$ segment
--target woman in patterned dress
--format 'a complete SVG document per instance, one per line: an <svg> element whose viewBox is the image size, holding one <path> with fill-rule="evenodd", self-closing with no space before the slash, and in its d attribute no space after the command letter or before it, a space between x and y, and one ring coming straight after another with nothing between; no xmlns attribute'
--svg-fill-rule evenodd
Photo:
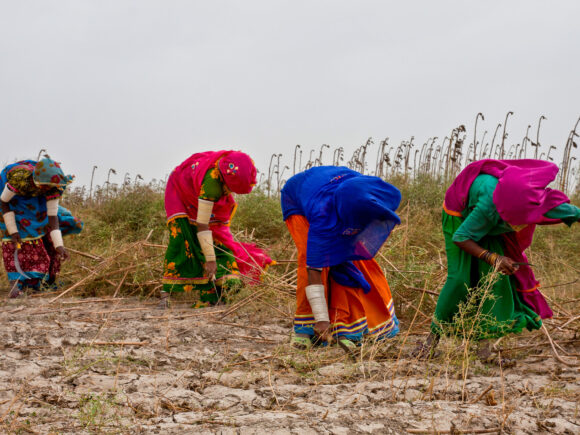
<svg viewBox="0 0 580 435"><path fill-rule="evenodd" d="M213 305L222 300L222 290L241 287L243 275L251 282L258 282L262 270L273 262L262 250L253 245L234 241L229 226L237 205L232 194L249 194L256 183L256 169L249 155L236 151L219 151L194 154L175 169L168 179L165 195L165 206L170 237L164 263L163 289L161 296L160 308L167 307L169 293L199 291L200 301L197 306Z"/></svg>
<svg viewBox="0 0 580 435"><path fill-rule="evenodd" d="M0 228L3 232L2 245L3 260L12 289L9 297L18 297L25 288L39 290L48 285L53 285L60 270L61 262L69 257L63 243L63 235L79 233L82 229L82 222L74 218L68 210L59 205L59 201L67 185L71 182L73 177L65 175L57 162L48 158L39 161L25 160L7 166L0 172L0 202L2 214Z"/></svg>

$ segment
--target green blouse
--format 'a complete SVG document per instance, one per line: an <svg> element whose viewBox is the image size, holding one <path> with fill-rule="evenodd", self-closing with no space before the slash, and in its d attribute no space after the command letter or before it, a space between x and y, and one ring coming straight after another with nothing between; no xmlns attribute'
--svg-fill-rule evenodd
<svg viewBox="0 0 580 435"><path fill-rule="evenodd" d="M220 198L229 194L230 193L217 166L217 162L213 167L209 168L205 175L200 189L199 198L213 202L217 202Z"/></svg>
<svg viewBox="0 0 580 435"><path fill-rule="evenodd" d="M470 188L469 193L468 206L462 213L464 220L452 237L454 242L462 242L468 240L478 241L488 235L497 235L517 230L501 219L493 202L493 193L498 183L498 179L491 175L483 174L476 177ZM545 216L553 219L560 219L570 226L575 222L580 221L580 209L572 204L565 203L545 213Z"/></svg>

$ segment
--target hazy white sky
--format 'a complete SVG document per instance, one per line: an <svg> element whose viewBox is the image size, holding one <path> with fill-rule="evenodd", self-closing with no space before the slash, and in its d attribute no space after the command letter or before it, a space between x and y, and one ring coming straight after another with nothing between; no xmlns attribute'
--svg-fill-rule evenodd
<svg viewBox="0 0 580 435"><path fill-rule="evenodd" d="M0 164L36 156L40 148L47 148L52 157L62 162L66 171L77 175L78 185L88 183L92 166L97 164L96 182L103 183L108 168L115 168L119 175L112 180L120 182L125 172L161 179L190 154L207 149L241 149L251 154L260 169L266 170L270 154L280 151L290 163L295 144L318 149L322 143L345 147L349 154L371 135L377 142L388 136L393 144L414 135L419 144L431 136L443 137L459 124L466 124L470 139L476 112L483 112L487 120L479 126L490 135L509 109L516 113L509 121L509 143L520 142L529 123L535 129L540 115L548 116L542 127L541 143L562 146L580 113L580 1L558 1L447 1L264 0L260 1L90 0L0 0Z"/></svg>

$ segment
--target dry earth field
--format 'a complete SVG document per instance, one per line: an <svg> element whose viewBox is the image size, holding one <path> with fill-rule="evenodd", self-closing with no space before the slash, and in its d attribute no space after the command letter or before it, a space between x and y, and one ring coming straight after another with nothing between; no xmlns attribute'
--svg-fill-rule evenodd
<svg viewBox="0 0 580 435"><path fill-rule="evenodd" d="M443 342L444 355L426 364L410 358L410 350L420 336L402 333L399 338L378 346L364 345L356 361L349 360L340 348L332 347L305 352L294 350L288 345L291 321L282 309L266 311L251 306L222 318L228 307L192 310L188 304L175 302L169 311L155 310L155 302L122 297L112 300L63 298L50 305L47 297L8 301L0 311L0 414L3 433L142 433L146 434L197 433L341 433L548 433L571 434L580 433L580 383L577 369L554 362L547 346L523 345L542 341L539 331L500 344L504 348L520 346L509 353L518 359L516 367L503 369L484 365L472 358L465 360L454 356L456 342ZM578 354L578 340L575 332L562 347ZM466 360L470 365L467 376L462 375Z"/></svg>

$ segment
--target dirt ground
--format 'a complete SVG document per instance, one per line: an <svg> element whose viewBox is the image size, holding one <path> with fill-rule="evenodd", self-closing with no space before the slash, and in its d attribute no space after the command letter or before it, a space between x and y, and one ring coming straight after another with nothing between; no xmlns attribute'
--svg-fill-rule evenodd
<svg viewBox="0 0 580 435"><path fill-rule="evenodd" d="M249 310L222 317L227 306L194 310L183 304L174 304L169 311L155 310L155 301L80 299L63 299L48 305L48 297L8 301L0 310L0 416L3 433L143 433L148 434L207 433L302 433L509 433L518 434L539 433L580 434L580 383L578 370L555 362L540 332L529 333L504 345L525 349L512 354L517 360L517 366L503 369L474 360L440 357L426 364L410 358L410 351L419 337L401 333L400 338L377 346L364 346L356 361L350 360L340 348L334 347L297 352L288 345L292 322L285 313L270 310L268 316ZM577 354L579 341L561 342L568 353Z"/></svg>

